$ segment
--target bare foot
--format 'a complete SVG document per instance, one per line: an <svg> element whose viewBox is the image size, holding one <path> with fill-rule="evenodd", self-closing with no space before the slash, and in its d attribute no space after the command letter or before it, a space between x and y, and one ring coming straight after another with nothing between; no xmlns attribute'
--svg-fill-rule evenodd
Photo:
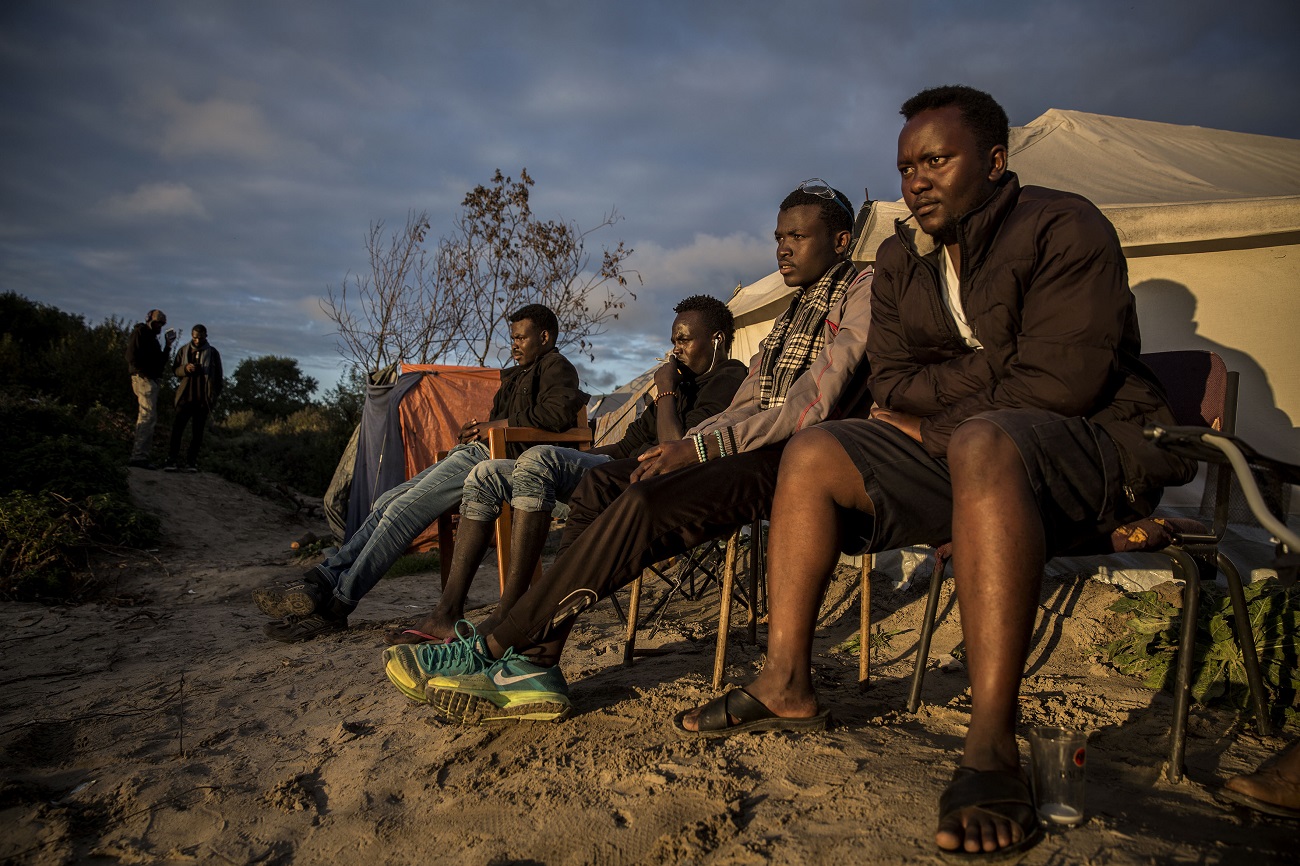
<svg viewBox="0 0 1300 866"><path fill-rule="evenodd" d="M457 620L442 615L436 610L409 626L400 626L385 632L385 640L389 645L406 644L415 644L433 641L445 641L456 636L455 624Z"/></svg>
<svg viewBox="0 0 1300 866"><path fill-rule="evenodd" d="M978 808L971 807L954 813L941 822L936 833L936 843L941 849L951 851L963 850L969 853L983 852L988 853L1019 843L1025 836L1020 825L1006 817Z"/></svg>
<svg viewBox="0 0 1300 866"><path fill-rule="evenodd" d="M787 690L778 690L764 683L762 676L746 686L745 690L754 698L763 704L775 715L783 718L796 719L810 718L817 715L820 711L815 694L797 695ZM681 723L683 728L689 731L699 731L699 714L704 707L700 706L683 715ZM740 720L729 715L729 724L737 724Z"/></svg>
<svg viewBox="0 0 1300 866"><path fill-rule="evenodd" d="M963 851L970 854L989 853L1020 844L1026 839L1026 828L1037 828L1037 819L1027 781L1018 768L983 771L964 766L955 777L941 801L941 816L935 839L939 849L947 851Z"/></svg>
<svg viewBox="0 0 1300 866"><path fill-rule="evenodd" d="M1260 801L1287 809L1300 811L1300 741L1296 741L1275 760L1265 762L1254 773L1233 777L1224 784L1226 788Z"/></svg>

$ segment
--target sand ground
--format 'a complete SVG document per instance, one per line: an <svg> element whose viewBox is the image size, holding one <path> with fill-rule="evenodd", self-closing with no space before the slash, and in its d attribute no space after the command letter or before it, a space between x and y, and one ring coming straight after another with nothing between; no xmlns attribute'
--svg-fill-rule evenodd
<svg viewBox="0 0 1300 866"><path fill-rule="evenodd" d="M905 704L925 586L896 592L882 576L873 581L873 622L893 639L875 658L870 686L859 691L856 655L833 650L857 629L856 573L838 573L828 598L815 663L819 693L834 718L830 731L811 735L762 734L709 742L683 741L669 726L673 713L709 698L718 597L673 601L655 634L642 633L638 645L653 653L623 667L621 627L608 601L588 613L571 642L565 665L575 701L575 717L558 724L521 723L477 728L446 727L400 695L381 673L382 631L436 600L436 574L387 579L362 603L345 634L294 646L267 641L249 591L299 574L287 543L312 525L211 475L169 475L132 470L136 499L167 517L167 539L157 554L100 563L110 588L98 602L73 607L3 604L0 673L0 860L6 863L329 863L714 864L933 863L937 798L954 766L969 713L968 679L957 664L928 674L921 711L908 714ZM1097 646L1121 627L1107 608L1118 591L1097 581L1069 577L1046 580L1023 700L1023 725L1052 724L1091 730L1086 824L1049 837L1022 861L1029 864L1297 863L1298 827L1219 805L1212 796L1221 779L1254 766L1287 737L1259 738L1232 713L1193 707L1185 781L1171 785L1163 775L1171 700L1095 662ZM761 665L761 652L735 630L727 680L741 683ZM945 617L930 655L940 662L960 640L958 616L945 592ZM474 619L494 598L487 575L476 588Z"/></svg>

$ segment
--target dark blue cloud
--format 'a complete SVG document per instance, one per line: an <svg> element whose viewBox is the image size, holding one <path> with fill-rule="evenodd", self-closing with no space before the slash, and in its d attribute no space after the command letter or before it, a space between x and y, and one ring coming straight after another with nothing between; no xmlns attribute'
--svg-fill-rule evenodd
<svg viewBox="0 0 1300 866"><path fill-rule="evenodd" d="M618 381L646 367L663 348L672 304L688 293L719 295L769 272L775 205L798 180L818 174L853 196L898 197L893 157L900 101L926 85L961 81L993 91L1018 124L1054 107L1292 137L1300 136L1297 54L1291 43L1300 18L1293 3L1103 2L912 3L810 2L603 4L571 2L390 3L368 7L329 0L306 5L248 3L4 4L0 23L0 290L13 290L87 316L136 318L161 305L177 323L205 322L231 362L265 353L293 355L328 386L341 366L331 332L315 305L327 287L366 267L363 239L372 219L400 223L410 208L429 209L435 232L448 225L464 192L499 168L514 175L525 165L538 181L532 205L539 214L593 225L614 206L625 219L593 240L639 247L631 262L646 277L638 298L610 327L591 381Z"/></svg>

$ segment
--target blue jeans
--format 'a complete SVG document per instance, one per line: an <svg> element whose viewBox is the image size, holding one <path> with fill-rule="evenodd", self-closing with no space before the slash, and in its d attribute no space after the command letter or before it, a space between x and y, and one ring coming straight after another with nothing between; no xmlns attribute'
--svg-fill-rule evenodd
<svg viewBox="0 0 1300 866"><path fill-rule="evenodd" d="M335 586L335 597L346 604L355 605L377 583L417 536L460 501L465 480L475 466L489 458L487 444L475 442L456 446L447 456L404 483L391 489L379 497L364 523L340 550L316 568Z"/></svg>
<svg viewBox="0 0 1300 866"><path fill-rule="evenodd" d="M551 512L558 501L567 501L589 469L609 461L612 457L558 446L542 445L530 448L516 460L488 460L474 467L465 482L461 510L462 517L483 522L495 521L500 513L502 503L509 502L512 508L525 512Z"/></svg>

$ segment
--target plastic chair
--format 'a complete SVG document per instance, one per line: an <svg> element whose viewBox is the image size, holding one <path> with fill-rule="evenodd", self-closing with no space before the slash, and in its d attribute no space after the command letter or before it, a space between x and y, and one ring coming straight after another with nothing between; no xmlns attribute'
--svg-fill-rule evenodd
<svg viewBox="0 0 1300 866"><path fill-rule="evenodd" d="M1202 573L1198 560L1214 566L1225 575L1233 608L1233 618L1261 735L1267 735L1271 727L1239 570L1218 548L1226 529L1230 474L1220 472L1215 497L1215 514L1212 528L1188 518L1148 517L1117 529L1098 548L1071 552L1082 554L1117 552L1160 552L1172 558L1174 577L1184 581L1182 631L1175 685L1175 706L1171 730L1168 778L1175 783L1182 778L1192 675L1194 641ZM1220 356L1207 351L1172 351L1141 356L1164 386L1178 424L1232 433L1235 422L1238 374L1228 371ZM937 548L908 703L909 713L917 710L936 618L944 568L951 551L950 542Z"/></svg>
<svg viewBox="0 0 1300 866"><path fill-rule="evenodd" d="M487 431L490 459L507 459L509 444L526 444L530 446L540 444L561 445L589 451L592 444L592 431L587 421L586 410L584 406L579 412L576 426L566 431L557 432L533 427L511 427L495 428ZM455 531L453 518L459 515L459 507L440 516L437 522L441 581L444 589L449 577L454 548ZM512 528L512 508L504 502L495 527L500 587L503 592L510 563L510 544ZM534 572L534 578L541 571L539 562Z"/></svg>

